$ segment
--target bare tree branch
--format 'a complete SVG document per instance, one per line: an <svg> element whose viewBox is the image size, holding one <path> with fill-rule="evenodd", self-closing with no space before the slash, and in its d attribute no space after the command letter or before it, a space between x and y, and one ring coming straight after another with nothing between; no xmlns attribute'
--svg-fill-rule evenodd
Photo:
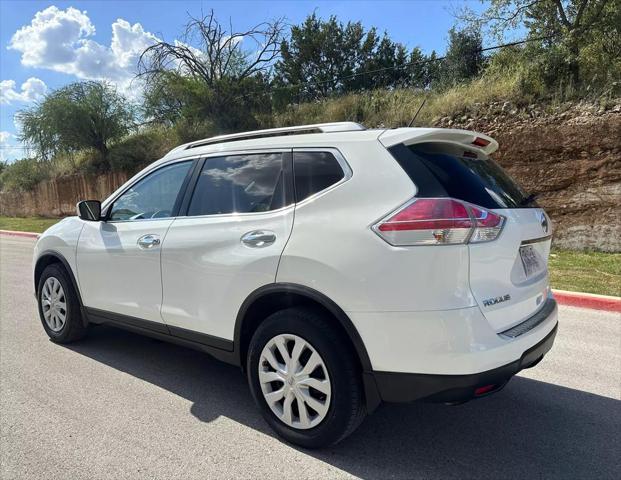
<svg viewBox="0 0 621 480"><path fill-rule="evenodd" d="M506 17L498 16L490 16L486 19L489 21L497 21L507 25L520 18L529 9L545 0L535 0L520 6L515 9L510 15Z"/></svg>
<svg viewBox="0 0 621 480"><path fill-rule="evenodd" d="M480 29L487 26L493 26L492 33L496 34L503 31L507 28L515 26L531 8L542 3L548 2L551 0L532 0L526 3L516 2L513 5L510 1L498 3L493 7L488 9L482 14L476 13L468 7L452 10L452 15L460 22L469 26L475 26Z"/></svg>
<svg viewBox="0 0 621 480"><path fill-rule="evenodd" d="M186 25L180 42L170 43L161 41L147 48L140 57L138 67L138 75L145 78L147 82L164 73L172 71L198 79L213 87L218 80L226 77L238 81L269 70L280 53L280 44L286 25L283 18L268 22L263 22L246 31L234 33L230 19L228 30L219 23L211 9L208 14L190 18Z"/></svg>
<svg viewBox="0 0 621 480"><path fill-rule="evenodd" d="M588 0L582 0L582 2L579 7L576 15L574 23L574 27L576 27L580 26L580 23L586 7L589 2Z"/></svg>
<svg viewBox="0 0 621 480"><path fill-rule="evenodd" d="M561 0L554 0L555 3L557 7L562 24L569 30L571 30L573 26L567 17L563 6ZM588 0L584 0L586 4L586 2Z"/></svg>

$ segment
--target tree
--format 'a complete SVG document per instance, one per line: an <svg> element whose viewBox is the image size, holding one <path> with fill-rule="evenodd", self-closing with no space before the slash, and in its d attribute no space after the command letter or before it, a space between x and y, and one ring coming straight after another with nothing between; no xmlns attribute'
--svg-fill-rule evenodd
<svg viewBox="0 0 621 480"><path fill-rule="evenodd" d="M414 88L423 89L428 88L431 83L431 77L428 72L431 64L436 65L435 58L435 51L433 51L429 57L424 55L420 48L413 48L409 55L407 71L408 81L407 83Z"/></svg>
<svg viewBox="0 0 621 480"><path fill-rule="evenodd" d="M370 88L391 88L409 85L409 77L410 73L408 67L410 61L406 47L399 43L393 42L385 32L377 47L368 60L361 64L359 69L364 72L369 72L366 76L363 87Z"/></svg>
<svg viewBox="0 0 621 480"><path fill-rule="evenodd" d="M168 71L152 78L147 84L144 92L143 111L145 117L153 122L170 126L180 122L187 123L212 123L221 131L233 131L256 128L259 124L258 117L262 115L267 116L271 113L270 85L267 76L259 74L239 80L225 78L214 81L210 86L200 79L172 71Z"/></svg>
<svg viewBox="0 0 621 480"><path fill-rule="evenodd" d="M299 85L301 87L289 89L290 95L299 100L307 100L323 98L337 92L344 91L341 79L354 73L355 65L364 55L360 48L361 42L365 44L368 53L374 48L376 40L374 31L369 32L365 40L361 23L350 23L346 26L338 22L335 16L330 17L328 21L323 21L314 13L307 17L302 24L291 27L290 38L282 40L280 48L281 58L276 64L277 83L281 90Z"/></svg>
<svg viewBox="0 0 621 480"><path fill-rule="evenodd" d="M143 52L139 60L139 76L149 81L171 71L199 80L211 87L216 87L218 80L225 78L238 81L267 72L279 54L279 45L284 27L283 19L261 23L246 31L233 33L231 26L229 31L216 19L213 9L208 14L198 17L191 17L180 40L173 43L160 41L149 47ZM242 44L253 44L246 50L242 49Z"/></svg>
<svg viewBox="0 0 621 480"><path fill-rule="evenodd" d="M479 75L483 66L484 60L482 50L482 38L480 32L476 29L467 29L459 31L452 27L449 31L449 44L445 58L440 67L442 77L442 83L450 86L473 78Z"/></svg>
<svg viewBox="0 0 621 480"><path fill-rule="evenodd" d="M423 67L422 75L424 80L424 86L430 88L434 88L442 84L442 60L440 60L435 50L432 50L431 54L427 57Z"/></svg>
<svg viewBox="0 0 621 480"><path fill-rule="evenodd" d="M134 116L131 106L112 86L104 82L78 82L66 86L51 93L41 102L30 109L19 111L16 117L21 128L20 140L32 146L42 159L49 159L58 152L71 152L86 148L96 149L106 158L110 142L118 139L127 134L133 124Z"/></svg>
<svg viewBox="0 0 621 480"><path fill-rule="evenodd" d="M291 36L281 42L281 58L276 64L275 92L279 103L287 103L294 99L301 101L321 99L332 95L373 88L393 88L421 83L423 67L410 68L409 62L423 56L419 49L415 49L410 53L405 46L394 41L385 33L380 37L374 27L366 31L360 22L340 23L334 15L327 20L322 20L314 13L307 17L303 23L291 28Z"/></svg>
<svg viewBox="0 0 621 480"><path fill-rule="evenodd" d="M252 113L269 113L269 86L268 77L279 52L279 47L284 28L284 21L280 19L259 24L247 31L235 32L230 25L227 30L216 18L211 10L207 15L190 18L179 41L172 43L161 41L147 48L139 58L138 75L145 83L145 113L148 118L160 123L174 123L181 119L196 121L213 121L220 129L229 130L255 127L257 122Z"/></svg>
<svg viewBox="0 0 621 480"><path fill-rule="evenodd" d="M588 49L595 43L602 42L603 54L607 62L619 62L619 27L621 4L620 0L491 0L490 6L481 14L475 14L470 10L463 11L457 17L471 25L488 28L498 38L503 38L507 32L523 26L528 30L528 34L531 39L539 39L539 43L533 46L533 54L547 55L550 63L560 58L564 68L560 70L556 65L552 68L556 78L562 77L564 73L575 88L583 83L581 55L584 49Z"/></svg>

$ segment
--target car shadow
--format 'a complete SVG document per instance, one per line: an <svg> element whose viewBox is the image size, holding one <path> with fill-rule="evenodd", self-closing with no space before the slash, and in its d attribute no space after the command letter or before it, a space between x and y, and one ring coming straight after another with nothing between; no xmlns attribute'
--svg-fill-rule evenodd
<svg viewBox="0 0 621 480"><path fill-rule="evenodd" d="M368 418L353 435L336 446L321 450L299 450L354 475L364 478L618 478L621 467L621 401L543 382L517 377L501 393L456 407L430 404L384 405ZM244 377L237 368L214 360L205 354L105 326L93 328L86 339L67 348L192 401L191 413L201 422L210 422L222 415L274 437L255 407Z"/></svg>

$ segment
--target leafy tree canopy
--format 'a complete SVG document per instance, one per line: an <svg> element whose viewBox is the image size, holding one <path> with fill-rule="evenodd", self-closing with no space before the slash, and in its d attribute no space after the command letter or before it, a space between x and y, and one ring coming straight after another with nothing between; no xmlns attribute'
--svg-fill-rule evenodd
<svg viewBox="0 0 621 480"><path fill-rule="evenodd" d="M134 116L131 106L111 85L103 82L78 82L66 86L51 93L41 102L32 108L18 112L17 119L21 129L20 139L34 148L42 158L47 159L59 152L71 152L86 148L96 149L105 157L108 150L109 143L120 138L128 133L133 124Z"/></svg>
<svg viewBox="0 0 621 480"><path fill-rule="evenodd" d="M275 73L276 95L286 102L292 99L307 100L322 98L330 95L370 88L392 88L400 86L410 86L423 88L429 84L424 64L425 58L420 49L415 48L410 51L402 44L392 41L386 33L380 36L374 27L366 31L360 22L340 23L334 15L327 20L323 20L314 13L307 17L303 23L291 28L290 37L282 41L280 48L281 59L276 64Z"/></svg>
<svg viewBox="0 0 621 480"><path fill-rule="evenodd" d="M457 15L458 19L473 27L485 29L501 41L508 34L525 28L530 39L536 41L524 47L533 61L533 68L538 69L541 77L548 85L558 87L559 83L570 84L573 89L584 87L590 88L595 83L602 85L610 81L618 81L621 71L621 0L490 0L489 7L481 14L475 14L472 10L466 9Z"/></svg>

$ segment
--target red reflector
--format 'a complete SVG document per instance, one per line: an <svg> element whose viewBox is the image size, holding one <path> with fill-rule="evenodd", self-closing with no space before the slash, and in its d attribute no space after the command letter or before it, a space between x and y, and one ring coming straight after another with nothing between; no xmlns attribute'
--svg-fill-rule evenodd
<svg viewBox="0 0 621 480"><path fill-rule="evenodd" d="M488 393L492 391L496 388L496 385L491 384L493 385L488 385L481 387L476 388L474 392L476 396L482 395L486 393Z"/></svg>
<svg viewBox="0 0 621 480"><path fill-rule="evenodd" d="M472 222L465 205L460 202L450 199L419 199L414 202L381 224L378 228L381 231L426 230L461 228L472 228Z"/></svg>
<svg viewBox="0 0 621 480"><path fill-rule="evenodd" d="M490 141L480 137L476 137L472 144L480 147L484 147L490 144Z"/></svg>

